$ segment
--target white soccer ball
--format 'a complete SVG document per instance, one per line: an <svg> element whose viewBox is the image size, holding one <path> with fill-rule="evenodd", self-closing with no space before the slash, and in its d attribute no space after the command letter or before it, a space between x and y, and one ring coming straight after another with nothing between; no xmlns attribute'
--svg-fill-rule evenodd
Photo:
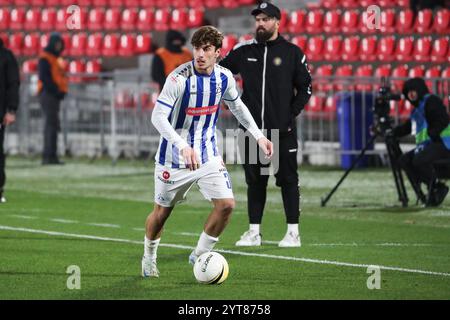
<svg viewBox="0 0 450 320"><path fill-rule="evenodd" d="M197 281L203 284L220 284L224 282L227 278L229 273L229 267L227 262L225 258L220 254L216 252L208 252L199 256L196 261L193 269L194 275Z"/></svg>

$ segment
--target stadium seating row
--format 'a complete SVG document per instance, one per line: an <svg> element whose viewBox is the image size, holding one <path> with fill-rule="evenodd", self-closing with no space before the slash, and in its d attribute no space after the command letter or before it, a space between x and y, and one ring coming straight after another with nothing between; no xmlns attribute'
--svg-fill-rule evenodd
<svg viewBox="0 0 450 320"><path fill-rule="evenodd" d="M213 9L218 8L234 8L245 5L250 5L255 3L255 0L0 0L0 6L11 6L16 7L16 6L39 7L45 6L50 7L67 7L73 5L77 5L81 7L148 7L152 7L167 8L165 7L181 8L192 7L197 8L204 7Z"/></svg>
<svg viewBox="0 0 450 320"><path fill-rule="evenodd" d="M344 7L342 8L355 8L362 7L366 8L371 5L377 5L383 8L390 7L405 7L409 6L409 0L321 0L319 4L320 7L329 8Z"/></svg>
<svg viewBox="0 0 450 320"><path fill-rule="evenodd" d="M434 39L430 36L417 37L409 36L397 37L393 35L381 37L375 36L365 36L367 37L334 35L327 37L317 35L308 38L307 36L297 36L292 38L291 41L302 49L307 56L309 61L315 62L324 60L329 61L376 61L376 60L405 62L411 61L430 62L442 63L443 62L450 62L449 36L442 36ZM239 38L233 34L227 34L224 39L222 53L224 55L228 52L239 42L244 41L243 37ZM252 35L246 35L247 38Z"/></svg>
<svg viewBox="0 0 450 320"><path fill-rule="evenodd" d="M182 30L188 28L193 28L203 25L204 10L200 8L182 9L175 9L163 8L156 11L152 8L141 9L133 8L127 8L123 10L116 8L105 9L103 8L97 8L88 11L83 9L80 12L80 18L79 29L84 30L97 31L104 30L108 31L119 30L131 31L129 30L146 31L154 30L163 31L168 30L169 28ZM36 30L47 31L68 31L68 19L70 15L65 9L46 8L42 10L38 8L25 9L24 7L11 9L7 8L0 8L0 29L15 31L25 30L26 31Z"/></svg>
<svg viewBox="0 0 450 320"><path fill-rule="evenodd" d="M434 15L432 10L427 9L419 11L416 18L412 10L408 9L398 11L392 9L386 9L381 11L379 25L379 29L367 25L367 12L354 9L343 10L339 9L326 10L318 9L309 10L303 9L290 12L283 10L281 22L281 30L287 32L294 34L305 33L315 34L322 33L342 33L346 34L357 33L391 33L410 34L414 33L427 34L435 33L440 34L448 34L450 31L450 9L443 9L437 10Z"/></svg>
<svg viewBox="0 0 450 320"><path fill-rule="evenodd" d="M62 36L65 43L65 56L81 57L85 56L92 57L102 56L107 57L120 56L127 57L151 52L151 48L152 40L150 34L109 34L95 33L88 35L85 33L79 33L75 34L63 33ZM49 35L45 34L33 33L25 35L21 33L14 33L9 38L0 36L5 40L7 46L18 56L34 56L39 54L40 50L47 45Z"/></svg>

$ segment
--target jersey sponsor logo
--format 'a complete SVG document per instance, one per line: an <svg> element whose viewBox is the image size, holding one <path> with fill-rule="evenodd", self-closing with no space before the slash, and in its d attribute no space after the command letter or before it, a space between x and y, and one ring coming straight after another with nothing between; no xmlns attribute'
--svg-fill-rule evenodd
<svg viewBox="0 0 450 320"><path fill-rule="evenodd" d="M162 174L162 177L166 180L170 178L170 173L168 171L164 171Z"/></svg>
<svg viewBox="0 0 450 320"><path fill-rule="evenodd" d="M171 180L169 180L170 176L170 173L167 171L163 171L161 175L162 176L158 176L158 179L165 184L168 184L173 185L175 182Z"/></svg>
<svg viewBox="0 0 450 320"><path fill-rule="evenodd" d="M213 106L197 107L190 107L186 108L186 111L185 111L187 115L194 116L209 115L213 114L217 111L219 106L217 105Z"/></svg>

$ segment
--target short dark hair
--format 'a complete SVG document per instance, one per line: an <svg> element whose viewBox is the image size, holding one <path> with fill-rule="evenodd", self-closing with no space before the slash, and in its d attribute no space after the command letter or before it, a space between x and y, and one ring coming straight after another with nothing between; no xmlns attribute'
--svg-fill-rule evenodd
<svg viewBox="0 0 450 320"><path fill-rule="evenodd" d="M209 43L209 44L213 45L216 49L222 48L223 36L223 34L216 28L212 26L203 26L194 33L191 40L191 44L195 47L200 47L205 45Z"/></svg>

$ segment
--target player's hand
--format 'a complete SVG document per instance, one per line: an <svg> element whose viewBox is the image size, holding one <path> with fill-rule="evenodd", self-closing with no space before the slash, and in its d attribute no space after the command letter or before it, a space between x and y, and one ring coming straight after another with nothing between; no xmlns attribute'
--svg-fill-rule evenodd
<svg viewBox="0 0 450 320"><path fill-rule="evenodd" d="M194 149L190 147L186 147L182 149L182 155L187 168L191 169L189 170L192 171L193 171L199 168L200 166L197 155Z"/></svg>
<svg viewBox="0 0 450 320"><path fill-rule="evenodd" d="M265 137L263 137L257 140L258 144L263 151L266 157L266 159L271 158L273 154L273 143Z"/></svg>
<svg viewBox="0 0 450 320"><path fill-rule="evenodd" d="M3 120L3 125L7 126L15 122L16 120L16 115L13 113L7 112L4 117Z"/></svg>

